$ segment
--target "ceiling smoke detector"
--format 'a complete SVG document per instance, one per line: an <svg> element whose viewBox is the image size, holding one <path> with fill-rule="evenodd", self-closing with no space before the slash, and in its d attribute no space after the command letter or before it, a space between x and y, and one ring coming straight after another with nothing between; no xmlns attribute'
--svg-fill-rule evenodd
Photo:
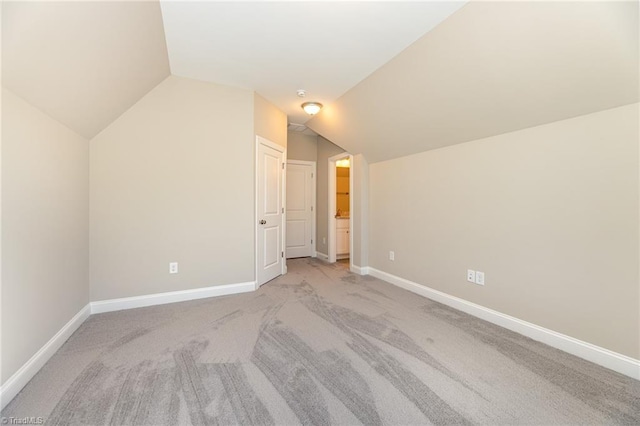
<svg viewBox="0 0 640 426"><path fill-rule="evenodd" d="M298 90L297 91L297 96L303 98L306 96L306 90L300 89Z"/></svg>

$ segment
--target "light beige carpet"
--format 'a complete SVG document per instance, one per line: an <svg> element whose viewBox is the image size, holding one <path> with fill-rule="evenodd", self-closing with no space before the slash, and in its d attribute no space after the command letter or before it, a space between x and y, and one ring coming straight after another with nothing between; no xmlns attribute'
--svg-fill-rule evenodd
<svg viewBox="0 0 640 426"><path fill-rule="evenodd" d="M51 425L88 424L148 424L152 425L259 424L390 424L640 424L640 383L572 356L380 281L348 273L344 264L330 265L309 258L288 261L289 272L252 293L91 316L1 414L5 417L43 416Z"/></svg>

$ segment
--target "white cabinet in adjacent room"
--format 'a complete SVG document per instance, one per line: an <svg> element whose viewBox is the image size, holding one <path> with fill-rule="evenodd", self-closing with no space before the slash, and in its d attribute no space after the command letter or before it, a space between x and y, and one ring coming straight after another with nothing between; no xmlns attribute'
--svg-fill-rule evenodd
<svg viewBox="0 0 640 426"><path fill-rule="evenodd" d="M349 235L350 219L348 218L336 218L336 252L337 258L344 258L349 257L350 247Z"/></svg>

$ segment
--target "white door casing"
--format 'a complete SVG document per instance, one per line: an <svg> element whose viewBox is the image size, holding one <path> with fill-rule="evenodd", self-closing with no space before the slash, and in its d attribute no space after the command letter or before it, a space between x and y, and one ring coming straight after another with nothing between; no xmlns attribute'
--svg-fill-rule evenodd
<svg viewBox="0 0 640 426"><path fill-rule="evenodd" d="M336 189L337 185L336 172L336 162L341 159L348 158L351 166L349 181L350 205L350 212L351 218L349 225L349 253L353 253L353 226L354 222L353 218L354 214L354 168L353 156L347 153L343 153L330 157L328 160L328 253L328 263L334 263L337 259L337 233L336 231L337 221L335 217L336 213ZM353 270L353 255L350 255L350 269Z"/></svg>
<svg viewBox="0 0 640 426"><path fill-rule="evenodd" d="M256 141L256 273L256 285L260 286L285 272L285 262L283 256L284 226L285 172L284 168L285 148L264 138L257 136Z"/></svg>
<svg viewBox="0 0 640 426"><path fill-rule="evenodd" d="M315 249L315 184L316 162L289 160L287 164L286 231L286 259L290 258L316 256Z"/></svg>

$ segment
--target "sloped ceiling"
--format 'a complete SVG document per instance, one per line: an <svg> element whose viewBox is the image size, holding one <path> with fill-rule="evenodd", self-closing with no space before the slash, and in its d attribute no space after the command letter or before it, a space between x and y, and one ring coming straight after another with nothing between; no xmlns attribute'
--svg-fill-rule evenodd
<svg viewBox="0 0 640 426"><path fill-rule="evenodd" d="M326 106L464 5L466 1L378 2L367 1L329 2L275 2L207 1L203 2L161 1L172 74L254 90L285 112L290 122L303 123L309 119L299 106L306 100L320 101ZM296 89L307 89L308 95L304 100L296 96Z"/></svg>
<svg viewBox="0 0 640 426"><path fill-rule="evenodd" d="M308 127L354 154L362 153L371 163L538 125L636 102L639 98L639 55L638 2L471 2L350 90L307 123Z"/></svg>
<svg viewBox="0 0 640 426"><path fill-rule="evenodd" d="M170 74L169 65L160 6L158 1L106 2L2 2L2 85L84 137L91 138L104 128Z"/></svg>

